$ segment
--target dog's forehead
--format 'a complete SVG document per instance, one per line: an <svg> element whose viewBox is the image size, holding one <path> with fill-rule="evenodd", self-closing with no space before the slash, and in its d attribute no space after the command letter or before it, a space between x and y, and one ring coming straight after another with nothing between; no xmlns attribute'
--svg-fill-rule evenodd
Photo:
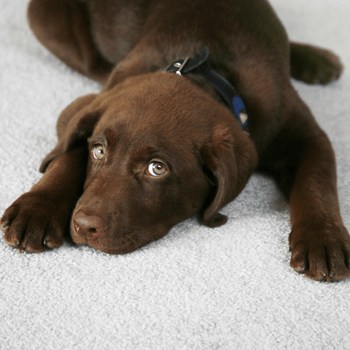
<svg viewBox="0 0 350 350"><path fill-rule="evenodd" d="M139 117L141 114L143 118L148 117L152 119L158 117L168 117L176 116L176 118L186 117L190 112L193 119L200 118L200 116L208 107L213 100L204 90L200 88L188 78L173 74L163 72L159 73L151 73L138 76L130 77L110 90L104 93L106 97L104 106L107 110L114 111L121 111L129 117Z"/></svg>
<svg viewBox="0 0 350 350"><path fill-rule="evenodd" d="M206 94L185 78L165 73L158 73L154 74L146 74L140 77L131 78L104 94L104 112L93 133L106 134L108 129L110 134L115 133L114 139L120 139L124 137L130 140L141 139L145 141L163 142L165 140L169 143L173 142L182 144L188 142L199 142L210 134L213 124L213 117L218 118L213 111L215 102Z"/></svg>

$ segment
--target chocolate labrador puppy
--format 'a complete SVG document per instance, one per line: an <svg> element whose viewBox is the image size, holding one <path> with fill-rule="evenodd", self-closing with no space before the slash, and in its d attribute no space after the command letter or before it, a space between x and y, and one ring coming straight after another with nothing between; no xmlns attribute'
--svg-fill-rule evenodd
<svg viewBox="0 0 350 350"><path fill-rule="evenodd" d="M101 92L79 98L63 111L57 123L58 144L44 160L40 169L45 175L30 191L19 198L6 210L0 222L7 243L21 251L39 252L62 245L65 231L69 229L73 241L112 254L128 253L164 236L174 225L196 214L205 225L215 227L225 224L228 219L218 212L242 191L253 171L257 169L273 175L283 192L290 201L292 230L290 234L291 266L297 271L315 280L337 281L349 276L350 237L340 215L337 194L335 157L329 140L291 84L290 76L311 83L327 83L338 78L343 67L336 56L327 50L290 42L281 23L266 0L31 0L28 10L30 27L39 40L55 55L73 69L104 84Z"/></svg>

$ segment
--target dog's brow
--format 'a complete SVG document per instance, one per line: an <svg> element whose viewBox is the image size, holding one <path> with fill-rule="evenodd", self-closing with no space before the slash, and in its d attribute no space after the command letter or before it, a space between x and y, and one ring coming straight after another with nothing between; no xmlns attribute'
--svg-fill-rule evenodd
<svg viewBox="0 0 350 350"><path fill-rule="evenodd" d="M142 161L158 152L158 149L155 148L150 146L145 146L137 149L135 153L135 160Z"/></svg>
<svg viewBox="0 0 350 350"><path fill-rule="evenodd" d="M96 143L101 143L105 145L107 145L107 140L105 136L103 135L96 135L91 137L87 140L90 145Z"/></svg>

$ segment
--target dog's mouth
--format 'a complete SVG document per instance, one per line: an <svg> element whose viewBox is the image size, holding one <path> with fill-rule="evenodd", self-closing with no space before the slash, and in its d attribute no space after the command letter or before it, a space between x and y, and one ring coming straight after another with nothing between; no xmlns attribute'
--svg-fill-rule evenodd
<svg viewBox="0 0 350 350"><path fill-rule="evenodd" d="M72 218L70 230L72 239L75 244L80 245L87 245L95 249L108 254L126 254L134 251L151 242L152 239L146 242L144 240L141 244L136 232L131 230L130 232L119 234L117 232L114 234L107 228L103 231L99 231L95 229L91 229L87 232L84 232L80 225L76 223L74 215Z"/></svg>

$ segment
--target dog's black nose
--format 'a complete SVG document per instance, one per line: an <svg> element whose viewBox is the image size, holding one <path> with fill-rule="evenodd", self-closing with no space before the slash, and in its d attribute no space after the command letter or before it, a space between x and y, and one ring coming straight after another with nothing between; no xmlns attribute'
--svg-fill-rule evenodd
<svg viewBox="0 0 350 350"><path fill-rule="evenodd" d="M88 215L84 213L81 209L75 216L73 220L74 225L74 229L75 229L77 234L81 236L86 235L90 239L94 239L101 235L106 229L106 224L104 220L101 216L95 215Z"/></svg>

